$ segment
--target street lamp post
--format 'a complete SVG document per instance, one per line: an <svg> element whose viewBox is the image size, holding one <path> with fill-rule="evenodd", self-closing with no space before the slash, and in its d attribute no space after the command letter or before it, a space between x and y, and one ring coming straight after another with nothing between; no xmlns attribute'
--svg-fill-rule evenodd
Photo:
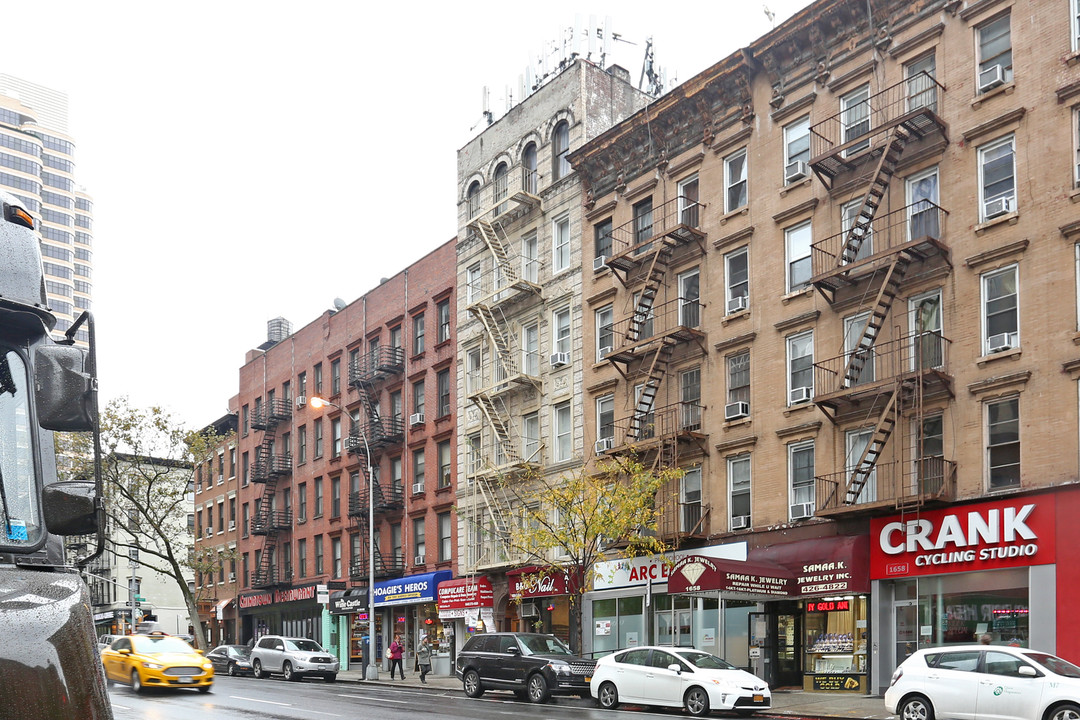
<svg viewBox="0 0 1080 720"><path fill-rule="evenodd" d="M369 647L368 652L369 663L365 671L365 680L378 680L378 671L375 636L376 632L374 588L375 569L374 540L374 480L369 443L363 428L358 426L357 429L365 447L365 457L368 482L368 512L369 558L368 569L369 573L368 630ZM330 406L342 410L340 406L319 397L310 397L308 402L313 409L319 409L325 406Z"/></svg>

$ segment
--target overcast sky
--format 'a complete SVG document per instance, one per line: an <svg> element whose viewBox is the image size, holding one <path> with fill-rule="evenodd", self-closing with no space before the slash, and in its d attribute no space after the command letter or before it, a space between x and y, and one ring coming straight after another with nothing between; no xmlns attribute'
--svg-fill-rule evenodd
<svg viewBox="0 0 1080 720"><path fill-rule="evenodd" d="M266 340L266 320L283 315L298 328L314 320L339 297L349 303L456 234L456 150L481 129L482 89L487 85L496 117L505 107L506 88L573 26L611 18L611 28L624 39L608 57L640 78L646 38L654 40L656 63L681 83L772 28L761 1L720 0L667 6L653 1L504 3L492 2L410 4L309 0L303 3L192 0L184 3L36 0L7 8L0 71L68 93L79 181L94 198L94 309L98 327L102 400L127 394L136 405L166 405L190 426L202 426L225 414L246 351ZM777 24L810 0L766 0Z"/></svg>

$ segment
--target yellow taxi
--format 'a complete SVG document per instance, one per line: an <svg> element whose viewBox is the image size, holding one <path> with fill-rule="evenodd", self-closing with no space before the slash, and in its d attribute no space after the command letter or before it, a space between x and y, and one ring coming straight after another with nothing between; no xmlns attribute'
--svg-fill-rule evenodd
<svg viewBox="0 0 1080 720"><path fill-rule="evenodd" d="M121 636L100 653L107 681L130 684L133 690L140 693L149 687L197 687L200 692L209 692L213 684L214 671L212 663L182 639L162 632Z"/></svg>

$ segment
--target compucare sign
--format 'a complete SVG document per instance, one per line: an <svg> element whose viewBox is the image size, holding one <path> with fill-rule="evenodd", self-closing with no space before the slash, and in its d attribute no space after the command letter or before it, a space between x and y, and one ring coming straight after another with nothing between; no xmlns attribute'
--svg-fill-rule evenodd
<svg viewBox="0 0 1080 720"><path fill-rule="evenodd" d="M871 578L877 579L1021 567L1056 563L1054 495L1040 495L987 502L871 520Z"/></svg>

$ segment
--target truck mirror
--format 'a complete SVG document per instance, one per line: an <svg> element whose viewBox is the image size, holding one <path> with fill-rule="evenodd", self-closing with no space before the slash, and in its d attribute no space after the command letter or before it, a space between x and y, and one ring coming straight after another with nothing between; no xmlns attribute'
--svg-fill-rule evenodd
<svg viewBox="0 0 1080 720"><path fill-rule="evenodd" d="M89 351L81 347L58 345L44 345L36 349L34 360L35 393L38 421L41 427L48 430L71 432L87 432L93 430L97 420L92 401L93 380L88 368Z"/></svg>
<svg viewBox="0 0 1080 720"><path fill-rule="evenodd" d="M46 526L50 533L61 536L95 534L98 530L97 497L95 482L78 480L74 481L52 483L44 486L42 507Z"/></svg>

